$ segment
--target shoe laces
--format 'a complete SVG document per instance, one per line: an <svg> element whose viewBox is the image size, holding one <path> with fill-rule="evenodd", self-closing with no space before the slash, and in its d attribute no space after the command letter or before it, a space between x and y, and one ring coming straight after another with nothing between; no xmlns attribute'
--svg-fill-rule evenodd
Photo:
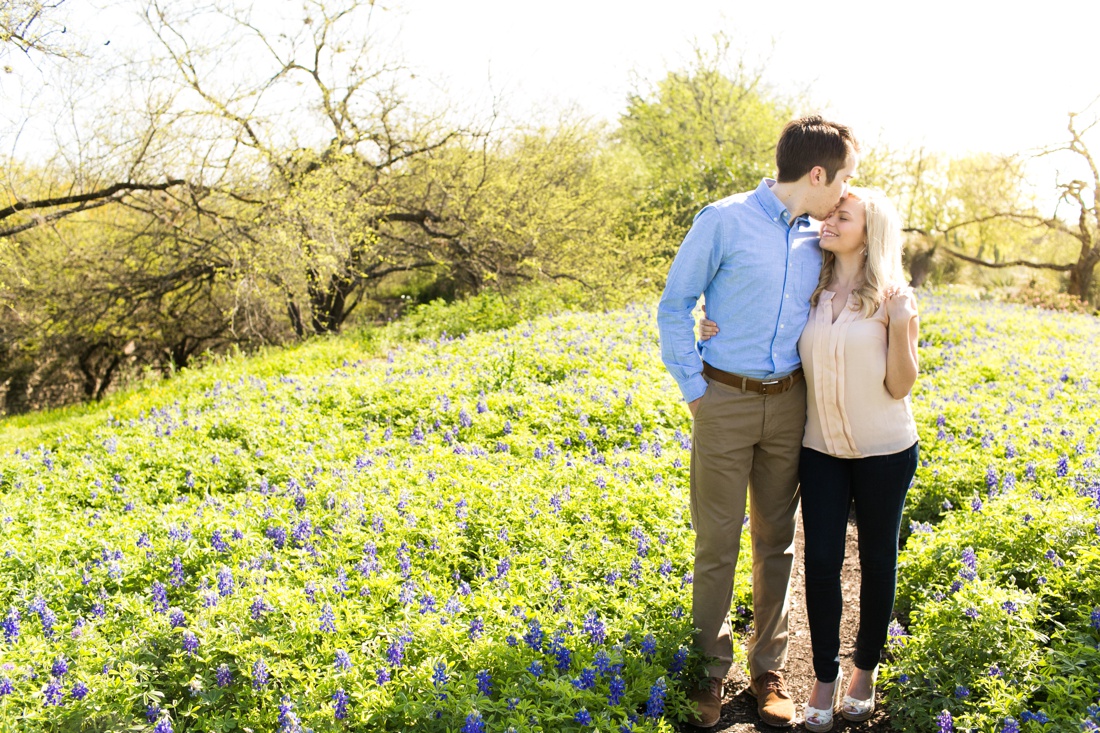
<svg viewBox="0 0 1100 733"><path fill-rule="evenodd" d="M787 695L784 678L781 673L774 671L769 671L760 676L760 685L763 689L759 692L772 692L781 694L785 696Z"/></svg>

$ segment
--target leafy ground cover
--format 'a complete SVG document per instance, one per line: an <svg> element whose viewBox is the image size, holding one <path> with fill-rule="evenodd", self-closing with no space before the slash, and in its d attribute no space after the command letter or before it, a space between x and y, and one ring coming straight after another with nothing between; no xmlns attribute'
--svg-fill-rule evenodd
<svg viewBox="0 0 1100 733"><path fill-rule="evenodd" d="M457 338L441 336L377 353L375 339L340 338L210 366L125 395L106 407L10 427L0 439L0 718L8 728L34 730L462 730L669 730L686 709L684 686L701 661L690 647L691 533L686 489L691 427L677 391L658 360L651 307L598 314L566 314ZM925 294L923 307L923 374L914 397L924 457L909 499L910 520L887 683L891 714L903 730L940 730L948 716L959 729L1079 730L1095 721L1100 673L1100 525L1096 389L1090 380L1100 355L1097 319ZM750 605L745 562L737 585L736 614Z"/></svg>

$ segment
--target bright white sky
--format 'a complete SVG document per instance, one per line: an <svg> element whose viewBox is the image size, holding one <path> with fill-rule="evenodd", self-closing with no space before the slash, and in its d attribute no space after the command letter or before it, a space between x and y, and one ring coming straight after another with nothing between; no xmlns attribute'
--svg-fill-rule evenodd
<svg viewBox="0 0 1100 733"><path fill-rule="evenodd" d="M1017 152L1061 139L1069 112L1083 108L1100 93L1096 55L1100 2L1093 0L1023 3L965 0L894 3L887 0L745 2L741 0L557 0L551 4L508 0L413 0L402 9L406 60L436 76L450 76L452 90L486 91L489 77L522 105L541 100L574 101L593 115L613 119L622 108L633 71L651 80L689 60L692 39L706 40L719 29L744 42L748 57L768 59L764 79L782 92L809 91L812 102L834 119L852 125L860 137L882 139L894 146L923 143L946 152L976 151Z"/></svg>
<svg viewBox="0 0 1100 733"><path fill-rule="evenodd" d="M424 78L438 80L450 98L475 105L502 91L513 116L531 117L573 103L592 116L614 121L635 78L654 80L689 63L693 38L705 44L717 30L731 35L750 61L766 62L764 80L784 95L808 92L811 109L853 126L861 139L897 147L920 145L955 154L969 151L1022 152L1063 140L1068 111L1081 110L1100 94L1096 55L1100 0L1072 0L1023 4L977 0L929 0L919 3L858 0L843 2L708 0L557 0L553 3L516 0L377 0L377 20L395 29L406 63ZM110 56L147 35L132 31L137 0L69 0L62 8L72 16L73 33L89 39L96 55ZM14 93L11 78L0 74L0 97ZM298 2L285 0L284 6L297 16ZM257 0L258 9L276 0ZM104 47L98 36L114 41Z"/></svg>

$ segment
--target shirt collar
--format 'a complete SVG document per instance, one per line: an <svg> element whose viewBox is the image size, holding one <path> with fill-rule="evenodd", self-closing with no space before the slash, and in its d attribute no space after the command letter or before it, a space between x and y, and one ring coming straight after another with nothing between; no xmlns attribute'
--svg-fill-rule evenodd
<svg viewBox="0 0 1100 733"><path fill-rule="evenodd" d="M792 218L787 208L772 191L771 187L776 183L775 179L763 178L756 191L756 195L767 216L777 223L781 223L788 227L792 225ZM803 221L808 221L809 216L804 214L794 218L794 222Z"/></svg>

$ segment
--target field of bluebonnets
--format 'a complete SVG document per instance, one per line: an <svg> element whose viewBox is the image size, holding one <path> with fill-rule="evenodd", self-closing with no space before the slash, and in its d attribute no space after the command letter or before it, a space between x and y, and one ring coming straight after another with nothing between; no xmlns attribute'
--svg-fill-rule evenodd
<svg viewBox="0 0 1100 733"><path fill-rule="evenodd" d="M218 363L122 395L101 408L0 426L0 727L6 730L374 730L469 731L670 730L687 705L683 685L701 661L690 647L691 534L686 485L691 425L678 393L659 361L652 305L612 312L536 318L506 329L388 345L369 333ZM1100 320L922 293L922 376L913 395L924 455L911 493L896 626L885 681L891 718L899 730L1039 731L1096 729L1100 718L1100 400L1094 375L1100 360ZM750 596L742 573L735 602L742 616Z"/></svg>

